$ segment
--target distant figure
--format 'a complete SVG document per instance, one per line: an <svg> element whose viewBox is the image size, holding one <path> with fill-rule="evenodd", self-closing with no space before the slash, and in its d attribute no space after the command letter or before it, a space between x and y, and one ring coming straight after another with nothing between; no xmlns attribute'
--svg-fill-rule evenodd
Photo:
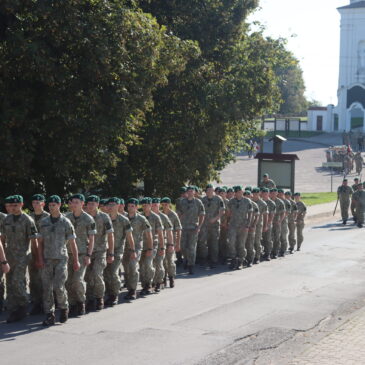
<svg viewBox="0 0 365 365"><path fill-rule="evenodd" d="M348 186L348 180L344 179L341 186L338 187L337 192L338 199L340 203L341 213L342 218L344 226L347 223L351 197L353 193L352 187Z"/></svg>
<svg viewBox="0 0 365 365"><path fill-rule="evenodd" d="M361 152L363 151L363 138L361 135L360 138L359 136L357 140L358 144L358 151Z"/></svg>
<svg viewBox="0 0 365 365"><path fill-rule="evenodd" d="M248 157L251 158L252 158L253 148L253 142L250 138L249 142L248 153Z"/></svg>
<svg viewBox="0 0 365 365"><path fill-rule="evenodd" d="M361 157L361 152L357 152L354 157L354 159L356 167L356 173L359 174L362 172L363 164L364 161L362 155Z"/></svg>
<svg viewBox="0 0 365 365"><path fill-rule="evenodd" d="M269 189L276 188L276 185L274 181L270 179L269 178L269 174L265 173L263 176L263 180L260 182L259 187L262 188L267 188Z"/></svg>

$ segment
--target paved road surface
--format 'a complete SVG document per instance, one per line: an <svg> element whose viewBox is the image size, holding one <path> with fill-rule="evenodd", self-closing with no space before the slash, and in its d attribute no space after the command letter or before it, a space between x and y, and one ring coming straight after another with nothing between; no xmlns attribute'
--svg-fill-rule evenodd
<svg viewBox="0 0 365 365"><path fill-rule="evenodd" d="M267 360L278 346L292 340L298 335L317 327L335 311L349 303L365 298L365 258L364 231L353 227L344 227L336 223L319 223L305 230L306 240L302 252L240 271L200 271L194 278L181 273L175 289L165 289L160 294L137 300L132 304L123 303L112 309L108 309L46 329L38 325L42 317L29 318L25 324L0 324L0 340L2 362L8 364L90 364L197 364L244 364L265 355ZM284 361L274 362L265 360L263 364L276 363L282 365Z"/></svg>

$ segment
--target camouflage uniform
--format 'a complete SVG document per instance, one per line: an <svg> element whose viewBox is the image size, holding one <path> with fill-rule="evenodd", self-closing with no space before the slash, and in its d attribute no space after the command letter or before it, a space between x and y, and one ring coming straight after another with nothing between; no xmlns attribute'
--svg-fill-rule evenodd
<svg viewBox="0 0 365 365"><path fill-rule="evenodd" d="M360 224L364 224L365 203L365 191L363 190L357 190L353 196L353 199L356 205L356 211L357 223Z"/></svg>
<svg viewBox="0 0 365 365"><path fill-rule="evenodd" d="M28 268L29 278L29 285L31 301L36 304L44 302L43 301L42 276L41 270L36 267L37 252L31 252L29 255L29 264ZM30 213L30 215L33 219L36 225L38 231L40 231L40 221L44 218L49 216L48 212L43 211L41 215L37 215L33 212Z"/></svg>
<svg viewBox="0 0 365 365"><path fill-rule="evenodd" d="M297 247L298 251L300 249L304 238L303 237L303 231L305 224L304 225L304 220L307 210L307 208L305 204L301 201L300 201L296 203L297 205L298 210L297 219Z"/></svg>
<svg viewBox="0 0 365 365"><path fill-rule="evenodd" d="M266 188L271 189L276 188L276 185L274 181L270 179L269 178L266 182L263 180L260 182L259 187L262 188Z"/></svg>
<svg viewBox="0 0 365 365"><path fill-rule="evenodd" d="M166 231L170 231L173 232L173 226L171 221L168 216L161 212L159 212L159 216L161 220L164 232L164 239L165 255L161 256L157 254L154 260L155 274L153 281L155 283L162 283L165 275L165 263L167 255L167 244ZM170 258L169 260L171 261L171 257L173 257L175 253L169 254ZM163 267L163 271L161 271L161 266ZM164 275L161 277L162 273ZM171 276L173 275L168 275Z"/></svg>
<svg viewBox="0 0 365 365"><path fill-rule="evenodd" d="M254 220L260 216L259 206L253 201L251 201L252 206L253 210L253 213L251 221L250 228L249 232L248 232L245 244L245 248L247 253L246 256L246 262L251 265L253 261L256 256L255 247L254 249L255 235L257 223L258 222L254 223Z"/></svg>
<svg viewBox="0 0 365 365"><path fill-rule="evenodd" d="M30 248L30 240L37 237L37 231L36 226L33 220L29 215L23 213L17 216L10 214L4 219L2 227L0 230L6 243L5 252L7 259L11 268L10 272L6 274L7 308L11 312L19 308L27 305L28 301L26 286L27 288L26 271L28 263Z"/></svg>
<svg viewBox="0 0 365 365"><path fill-rule="evenodd" d="M164 261L164 265L165 271L169 277L171 277L175 278L176 274L175 253L176 252L169 253L167 249ZM174 247L176 247L176 231L180 230L181 232L182 228L181 223L179 218L178 216L174 211L170 210L167 216L172 224L174 244Z"/></svg>
<svg viewBox="0 0 365 365"><path fill-rule="evenodd" d="M291 208L290 212L288 216L288 223L289 237L288 235L289 243L289 248L290 250L294 250L296 243L296 227L295 216L298 210L297 205L295 201L291 199L289 199L290 205L291 203Z"/></svg>
<svg viewBox="0 0 365 365"><path fill-rule="evenodd" d="M203 259L204 261L208 258L213 265L218 263L219 246L220 224L220 219L213 223L210 223L210 220L218 216L225 208L223 200L220 196L216 195L209 199L206 195L202 200L205 210L205 219L201 228L198 240L198 257Z"/></svg>
<svg viewBox="0 0 365 365"><path fill-rule="evenodd" d="M271 221L270 225L268 222L268 230L262 234L262 243L264 251L265 256L268 257L271 255L273 247L273 242L272 233L273 225ZM268 208L268 213L269 215L274 214L275 216L276 210L276 205L274 201L270 199L263 201L267 204Z"/></svg>
<svg viewBox="0 0 365 365"><path fill-rule="evenodd" d="M182 226L181 249L184 257L187 261L188 266L195 266L198 234L197 229L199 225L199 218L201 215L205 215L205 211L204 206L201 200L196 198L190 199L184 198L180 203L178 212L180 216Z"/></svg>
<svg viewBox="0 0 365 365"><path fill-rule="evenodd" d="M0 272L0 312L2 311L4 303L5 297L5 275L1 269ZM5 221L6 214L0 212L0 229L1 229L4 219ZM1 232L0 235L1 237Z"/></svg>
<svg viewBox="0 0 365 365"><path fill-rule="evenodd" d="M261 243L263 232L263 216L268 214L268 207L266 203L266 202L261 199L256 200L258 201L253 201L258 205L259 211L259 218L256 225L254 243L255 256L254 259L259 260L260 260L261 254Z"/></svg>
<svg viewBox="0 0 365 365"><path fill-rule="evenodd" d="M114 232L114 259L113 263L107 265L104 271L104 277L106 289L106 294L111 295L118 296L121 285L121 280L119 275L119 271L121 264L126 238L126 233L132 231L131 225L128 218L123 215L118 213L116 219L112 221Z"/></svg>
<svg viewBox="0 0 365 365"><path fill-rule="evenodd" d="M126 249L123 254L122 262L124 269L125 282L128 290L136 290L139 279L139 266L138 264L140 260L142 247L143 247L143 240L145 232L151 232L151 227L148 221L145 217L138 213L134 217L128 216L133 231L132 232L135 245L136 257L135 261L130 258L130 248L127 241L126 244Z"/></svg>
<svg viewBox="0 0 365 365"><path fill-rule="evenodd" d="M228 220L227 222L228 216L228 206L229 200L227 199L223 199L224 204L224 208L226 211L224 215L221 218L220 234L219 239L219 256L223 262L226 259L227 255L227 251L228 241L227 243L228 237L228 226L227 228Z"/></svg>
<svg viewBox="0 0 365 365"><path fill-rule="evenodd" d="M97 214L93 217L96 224L96 232L93 252L91 258L91 264L86 268L85 279L87 285L86 296L88 300L103 298L105 293L105 286L103 272L107 265L106 258L108 243L108 234L114 232L113 226L109 215L97 210Z"/></svg>
<svg viewBox="0 0 365 365"><path fill-rule="evenodd" d="M363 167L363 163L364 161L361 155L361 153L357 153L356 155L355 153L354 159L356 167L356 173L359 174L361 173Z"/></svg>
<svg viewBox="0 0 365 365"><path fill-rule="evenodd" d="M351 187L342 185L338 187L337 191L338 197L340 202L341 214L343 220L347 220L349 218L348 211L349 213L350 200L353 193L353 191Z"/></svg>
<svg viewBox="0 0 365 365"><path fill-rule="evenodd" d="M69 219L61 215L57 220L48 215L39 222L40 232L39 236L43 239L43 247L44 267L42 271L43 297L43 307L45 313L54 313L55 307L53 292L55 293L57 301L57 305L59 309L68 309L68 299L65 285L67 278L68 271L67 266L68 256L67 249L68 241L76 238L73 226Z"/></svg>
<svg viewBox="0 0 365 365"><path fill-rule="evenodd" d="M229 201L228 205L228 209L230 213L229 227L228 232L228 256L230 259L234 259L238 258L241 262L246 258L247 253L245 247L245 243L247 236L248 232L244 229L249 227L250 222L248 219L248 214L253 211L253 207L251 202L248 198L243 198L239 200L236 198L234 198Z"/></svg>
<svg viewBox="0 0 365 365"><path fill-rule="evenodd" d="M358 189L358 184L353 184L352 187L353 193L351 201L350 210L351 208L351 213L354 218L354 219L356 223L356 217L357 219L356 212L355 196Z"/></svg>
<svg viewBox="0 0 365 365"><path fill-rule="evenodd" d="M288 245L288 235L289 231L288 224L288 215L291 214L291 203L285 198L281 200L283 201L285 206L286 214L283 220L282 221L281 227L280 242L280 250L279 252L282 256L287 251Z"/></svg>
<svg viewBox="0 0 365 365"><path fill-rule="evenodd" d="M74 261L70 247L68 249L69 258L68 265L68 277L66 283L67 292L70 305L75 305L78 303L85 303L86 299L86 290L85 275L86 269L85 262L85 258L88 251L88 237L92 235L96 235L96 225L94 220L90 215L83 211L79 217L75 217L72 212L67 213L66 217L70 220L74 227L76 236L76 241L80 265L80 269L77 271L73 271L73 263Z"/></svg>
<svg viewBox="0 0 365 365"><path fill-rule="evenodd" d="M276 213L273 220L273 226L272 230L273 244L272 254L277 257L281 244L281 233L282 223L279 223L280 217L283 215L281 214L286 212L286 210L284 202L279 198L275 198L277 199L273 200L276 205Z"/></svg>
<svg viewBox="0 0 365 365"><path fill-rule="evenodd" d="M140 277L142 288L151 286L152 282L155 277L155 273L159 273L156 278L160 284L163 280L164 274L163 260L163 256L158 257L157 250L158 252L158 232L163 230L161 219L157 214L151 211L148 216L143 215L148 221L150 225L152 230L153 244L153 256L146 256L147 250L147 241L145 237L143 241L144 245L139 263L140 267Z"/></svg>

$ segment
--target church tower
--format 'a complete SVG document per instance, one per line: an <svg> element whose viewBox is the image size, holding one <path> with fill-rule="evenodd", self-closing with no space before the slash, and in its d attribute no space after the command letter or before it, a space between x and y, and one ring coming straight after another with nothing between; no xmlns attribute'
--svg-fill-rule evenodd
<svg viewBox="0 0 365 365"><path fill-rule="evenodd" d="M361 0L351 0L349 5L338 8L341 18L340 55L339 81L338 90L338 104L335 109L334 124L334 129L339 131L356 129L365 132L365 1Z"/></svg>

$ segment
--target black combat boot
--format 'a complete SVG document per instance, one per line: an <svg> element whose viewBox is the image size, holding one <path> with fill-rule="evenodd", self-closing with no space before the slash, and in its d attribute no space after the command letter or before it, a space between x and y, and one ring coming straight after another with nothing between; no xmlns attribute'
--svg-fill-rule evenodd
<svg viewBox="0 0 365 365"><path fill-rule="evenodd" d="M100 311L100 310L104 309L104 299L102 298L96 298L96 305L95 309L96 311Z"/></svg>
<svg viewBox="0 0 365 365"><path fill-rule="evenodd" d="M293 254L293 248L290 248L289 251L290 254Z"/></svg>
<svg viewBox="0 0 365 365"><path fill-rule="evenodd" d="M278 256L280 257L284 257L285 256L285 252L284 251L280 251Z"/></svg>
<svg viewBox="0 0 365 365"><path fill-rule="evenodd" d="M230 270L235 270L237 266L237 261L234 257L234 259L231 259L229 267Z"/></svg>
<svg viewBox="0 0 365 365"><path fill-rule="evenodd" d="M169 282L170 288L174 288L175 284L174 283L174 277L170 276L169 277Z"/></svg>
<svg viewBox="0 0 365 365"><path fill-rule="evenodd" d="M347 221L347 219L343 219L343 225L346 225Z"/></svg>
<svg viewBox="0 0 365 365"><path fill-rule="evenodd" d="M140 293L140 295L144 296L147 295L151 294L150 287L150 285L144 285Z"/></svg>
<svg viewBox="0 0 365 365"><path fill-rule="evenodd" d="M132 289L130 289L125 297L126 300L135 300L136 298L136 291Z"/></svg>
<svg viewBox="0 0 365 365"><path fill-rule="evenodd" d="M167 274L165 274L163 282L164 287L167 287Z"/></svg>
<svg viewBox="0 0 365 365"><path fill-rule="evenodd" d="M85 304L84 302L78 302L77 305L77 315L80 316L85 315L86 311Z"/></svg>
<svg viewBox="0 0 365 365"><path fill-rule="evenodd" d="M11 323L19 321L25 318L27 314L26 307L24 306L22 306L10 313L9 317L7 319L7 323Z"/></svg>
<svg viewBox="0 0 365 365"><path fill-rule="evenodd" d="M78 309L77 305L70 305L69 310L69 315L70 319L72 317L77 317L78 315Z"/></svg>
<svg viewBox="0 0 365 365"><path fill-rule="evenodd" d="M31 310L29 314L32 315L37 315L43 313L42 304L40 303L33 303Z"/></svg>
<svg viewBox="0 0 365 365"><path fill-rule="evenodd" d="M156 283L154 290L155 293L159 293L160 291L160 286L161 284L160 283Z"/></svg>
<svg viewBox="0 0 365 365"><path fill-rule="evenodd" d="M109 295L106 301L105 302L105 306L113 306L117 304L118 302L117 298L118 299L116 295Z"/></svg>
<svg viewBox="0 0 365 365"><path fill-rule="evenodd" d="M236 264L236 267L233 269L237 270L241 270L243 267L243 260L237 259L235 260Z"/></svg>
<svg viewBox="0 0 365 365"><path fill-rule="evenodd" d="M64 323L67 322L69 315L69 310L67 309L61 309L60 311L60 315L59 319L60 323Z"/></svg>
<svg viewBox="0 0 365 365"><path fill-rule="evenodd" d="M86 308L86 312L96 311L95 310L95 301L94 299L90 299L87 301Z"/></svg>
<svg viewBox="0 0 365 365"><path fill-rule="evenodd" d="M194 265L189 265L188 267L189 275L193 275L194 273Z"/></svg>
<svg viewBox="0 0 365 365"><path fill-rule="evenodd" d="M53 313L48 313L46 316L46 318L42 323L43 326L51 326L55 324L55 314Z"/></svg>
<svg viewBox="0 0 365 365"><path fill-rule="evenodd" d="M257 258L255 258L253 262L253 264L259 264L260 262L261 261Z"/></svg>

